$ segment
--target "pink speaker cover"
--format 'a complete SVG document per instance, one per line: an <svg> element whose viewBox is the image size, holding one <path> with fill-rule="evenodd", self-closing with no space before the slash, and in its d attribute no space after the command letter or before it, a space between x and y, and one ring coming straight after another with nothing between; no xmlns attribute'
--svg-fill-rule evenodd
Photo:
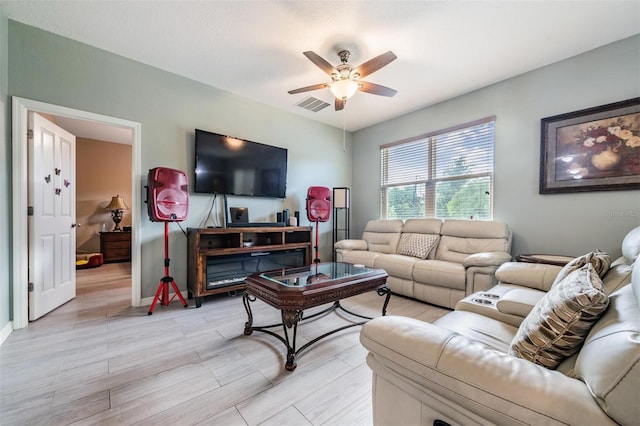
<svg viewBox="0 0 640 426"><path fill-rule="evenodd" d="M331 193L330 188L318 186L313 186L308 189L306 208L307 206L307 217L310 222L326 222L330 219L331 205Z"/></svg>
<svg viewBox="0 0 640 426"><path fill-rule="evenodd" d="M186 219L188 215L189 194L188 191L188 179L185 173L179 170L161 167L157 167L149 171L148 178L148 212L151 221L182 221Z"/></svg>

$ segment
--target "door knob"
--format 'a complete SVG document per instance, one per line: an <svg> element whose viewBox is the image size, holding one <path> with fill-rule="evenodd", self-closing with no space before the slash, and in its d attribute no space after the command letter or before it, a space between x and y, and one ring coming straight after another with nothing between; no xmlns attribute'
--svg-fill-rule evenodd
<svg viewBox="0 0 640 426"><path fill-rule="evenodd" d="M81 224L77 223L72 223L71 226L73 228L77 228L81 227Z"/></svg>

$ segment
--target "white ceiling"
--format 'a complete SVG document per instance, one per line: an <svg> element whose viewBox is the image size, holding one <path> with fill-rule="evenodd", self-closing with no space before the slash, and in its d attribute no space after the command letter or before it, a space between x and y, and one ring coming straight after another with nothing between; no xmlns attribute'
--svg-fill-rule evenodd
<svg viewBox="0 0 640 426"><path fill-rule="evenodd" d="M131 128L113 126L86 120L70 118L66 117L56 116L55 123L77 137L81 137L96 140L131 145L133 142L133 132Z"/></svg>
<svg viewBox="0 0 640 426"><path fill-rule="evenodd" d="M138 0L118 1L68 1L0 0L0 7L8 18L52 32L320 122L353 131L381 122L636 34L640 33L640 1L601 0L597 1L522 1L383 1L259 1L255 0L163 1ZM398 90L393 99L359 92L348 101L343 111L335 112L328 88L291 96L287 90L329 81L327 76L301 53L310 49L335 65L340 62L336 52L345 49L351 50L350 64L358 65L388 50L393 51L399 59L363 79ZM330 103L330 107L314 113L294 105L311 94Z"/></svg>

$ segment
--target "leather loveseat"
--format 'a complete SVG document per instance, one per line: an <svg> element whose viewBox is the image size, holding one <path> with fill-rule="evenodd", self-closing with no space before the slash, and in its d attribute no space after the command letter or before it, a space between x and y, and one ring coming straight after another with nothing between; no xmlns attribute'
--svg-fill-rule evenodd
<svg viewBox="0 0 640 426"><path fill-rule="evenodd" d="M512 233L506 224L495 221L416 219L401 220L383 219L368 221L361 239L352 239L337 241L334 247L339 261L383 269L389 276L387 282L392 292L452 309L458 301L475 292L495 286L495 271L503 263L511 260L511 250Z"/></svg>
<svg viewBox="0 0 640 426"><path fill-rule="evenodd" d="M375 425L432 425L436 424L467 425L491 424L510 425L611 425L615 424L636 425L640 424L640 257L640 226L626 236L622 245L622 256L611 263L602 252L593 252L576 259L564 267L529 263L504 263L496 273L499 283L491 289L474 294L459 302L455 309L432 324L400 316L379 317L366 323L361 330L360 341L368 351L367 362L373 372L373 416ZM525 342L539 350L554 350L568 343L574 346L574 353L558 358L558 365L548 366L538 358L528 358L515 349L524 341L516 339L532 320L539 320L544 333ZM575 277L587 277L593 287L569 297L571 303L558 310L552 305L546 316L539 314L547 308L552 294L562 294ZM596 315L590 310L597 299L603 309ZM566 306L571 306L579 315L567 315Z"/></svg>

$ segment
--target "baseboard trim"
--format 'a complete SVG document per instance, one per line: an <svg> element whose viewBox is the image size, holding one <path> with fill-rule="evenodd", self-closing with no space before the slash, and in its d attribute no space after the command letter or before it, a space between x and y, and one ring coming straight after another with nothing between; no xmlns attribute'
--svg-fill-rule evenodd
<svg viewBox="0 0 640 426"><path fill-rule="evenodd" d="M10 320L2 329L0 332L0 345L2 345L2 344L11 333L13 330L13 324Z"/></svg>

